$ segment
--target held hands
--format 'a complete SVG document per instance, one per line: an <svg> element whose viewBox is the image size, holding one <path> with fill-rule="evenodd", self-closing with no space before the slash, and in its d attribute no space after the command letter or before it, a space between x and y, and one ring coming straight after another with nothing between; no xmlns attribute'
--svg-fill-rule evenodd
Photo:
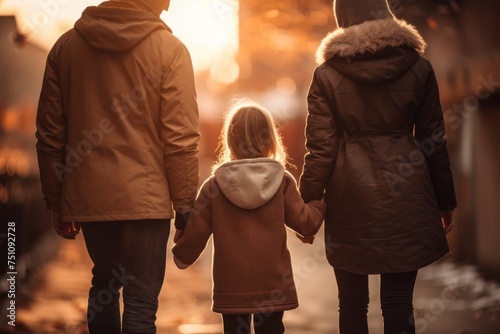
<svg viewBox="0 0 500 334"><path fill-rule="evenodd" d="M184 234L184 230L176 229L174 237L174 243L176 243L180 241Z"/></svg>
<svg viewBox="0 0 500 334"><path fill-rule="evenodd" d="M73 241L78 233L79 235L80 228L80 224L76 222L62 222L60 217L60 213L58 212L53 212L52 219L53 225L55 230L57 234L66 239L73 239Z"/></svg>
<svg viewBox="0 0 500 334"><path fill-rule="evenodd" d="M453 228L455 224L455 209L451 209L453 210L441 211L440 212L441 214L443 227L446 233L447 234L452 231Z"/></svg>
<svg viewBox="0 0 500 334"><path fill-rule="evenodd" d="M295 233L296 236L302 243L307 244L313 244L315 237L315 235L309 236L304 236L298 233ZM324 196L321 200L322 203L326 208L326 204ZM324 218L324 212L323 214L322 221Z"/></svg>
<svg viewBox="0 0 500 334"><path fill-rule="evenodd" d="M296 237L305 244L313 244L315 237L315 235L311 236L303 236L297 233L295 233Z"/></svg>
<svg viewBox="0 0 500 334"><path fill-rule="evenodd" d="M176 230L174 237L174 243L176 243L180 241L184 234L184 231L187 226L191 212L191 211L180 213L182 212L176 212L175 215L175 221L174 223Z"/></svg>

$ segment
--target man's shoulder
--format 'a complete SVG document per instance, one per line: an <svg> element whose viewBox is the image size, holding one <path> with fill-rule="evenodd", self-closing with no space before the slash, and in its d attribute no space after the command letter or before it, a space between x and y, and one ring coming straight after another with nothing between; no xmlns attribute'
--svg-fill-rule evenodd
<svg viewBox="0 0 500 334"><path fill-rule="evenodd" d="M169 31L165 29L158 29L149 36L151 38L157 38L161 40L161 42L167 45L172 49L178 50L180 49L187 50L187 49L184 43L177 37Z"/></svg>
<svg viewBox="0 0 500 334"><path fill-rule="evenodd" d="M50 50L48 57L49 62L50 61L55 61L60 55L61 51L65 46L69 44L69 41L73 38L74 32L74 28L72 28L59 37Z"/></svg>
<svg viewBox="0 0 500 334"><path fill-rule="evenodd" d="M51 53L53 54L53 53L57 52L66 45L68 45L72 39L73 39L76 32L75 28L71 28L71 29L67 31L57 39L57 40L51 49Z"/></svg>
<svg viewBox="0 0 500 334"><path fill-rule="evenodd" d="M76 33L76 32L75 28L71 28L60 36L56 43L56 44L60 43L59 44L67 42L73 38Z"/></svg>

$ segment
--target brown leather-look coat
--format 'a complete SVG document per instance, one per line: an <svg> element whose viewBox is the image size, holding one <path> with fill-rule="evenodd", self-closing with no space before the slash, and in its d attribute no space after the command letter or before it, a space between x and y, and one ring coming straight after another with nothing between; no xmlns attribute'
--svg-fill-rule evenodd
<svg viewBox="0 0 500 334"><path fill-rule="evenodd" d="M317 55L319 65L315 70L308 98L309 111L306 129L307 151L299 188L305 201L326 197L327 209L325 232L328 261L336 268L359 274L369 274L413 271L433 262L449 252L447 242L438 211L456 208L455 193L446 145L444 124L436 79L430 62L421 56L425 48L425 43L416 30L405 22L390 18L372 21L334 31L324 39Z"/></svg>

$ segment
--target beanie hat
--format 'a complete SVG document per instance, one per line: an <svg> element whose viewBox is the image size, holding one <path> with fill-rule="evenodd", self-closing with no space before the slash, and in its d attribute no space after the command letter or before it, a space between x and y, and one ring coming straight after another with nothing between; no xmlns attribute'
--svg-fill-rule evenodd
<svg viewBox="0 0 500 334"><path fill-rule="evenodd" d="M375 20L387 18L394 18L394 16L390 9L389 5L386 0L334 0L334 10L338 28L345 28L365 22Z"/></svg>

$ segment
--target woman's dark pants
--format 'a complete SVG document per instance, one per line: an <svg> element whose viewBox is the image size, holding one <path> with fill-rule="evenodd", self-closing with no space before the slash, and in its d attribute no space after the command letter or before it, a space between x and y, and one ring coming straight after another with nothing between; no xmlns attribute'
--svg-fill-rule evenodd
<svg viewBox="0 0 500 334"><path fill-rule="evenodd" d="M417 271L403 273L389 273L380 275L380 294L382 313L384 321L384 334L415 334L415 329L413 311L413 292L417 274ZM360 275L351 273L334 268L338 286L339 294L340 334L368 334L368 328L367 314L369 301L368 280L368 275Z"/></svg>

